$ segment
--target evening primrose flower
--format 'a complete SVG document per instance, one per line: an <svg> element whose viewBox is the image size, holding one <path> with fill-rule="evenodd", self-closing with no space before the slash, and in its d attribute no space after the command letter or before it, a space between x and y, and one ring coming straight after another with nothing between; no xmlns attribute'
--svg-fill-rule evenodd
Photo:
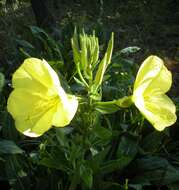
<svg viewBox="0 0 179 190"><path fill-rule="evenodd" d="M175 113L176 109L174 104L170 98L166 95L164 94L170 89L172 82L172 77L171 73L165 66L163 62L159 57L155 56L149 56L142 64L137 74L136 80L135 80L133 93L132 100L133 101L135 105L148 121L153 125L156 130L161 131L175 123L177 118Z"/></svg>
<svg viewBox="0 0 179 190"><path fill-rule="evenodd" d="M76 97L72 95L66 94L63 88L61 87L59 79L56 73L45 60L41 60L36 58L27 58L24 62L14 73L12 79L12 84L14 89L10 95L8 99L7 108L10 113L14 119L17 130L21 132L25 135L32 137L36 137L40 136L49 129L53 126L59 127L63 127L69 124L73 118L77 110L78 104Z"/></svg>

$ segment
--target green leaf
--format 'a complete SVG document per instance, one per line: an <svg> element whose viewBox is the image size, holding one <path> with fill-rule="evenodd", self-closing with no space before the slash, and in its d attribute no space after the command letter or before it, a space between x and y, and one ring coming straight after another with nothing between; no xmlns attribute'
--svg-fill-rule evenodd
<svg viewBox="0 0 179 190"><path fill-rule="evenodd" d="M93 132L94 130L94 134L98 136L99 138L104 139L108 139L112 136L112 132L110 130L103 127L97 127L99 126L95 127L94 126Z"/></svg>
<svg viewBox="0 0 179 190"><path fill-rule="evenodd" d="M100 168L104 160L108 154L109 152L110 147L109 146L100 151L96 151L95 155L93 155L92 160L89 161L89 164L92 169L94 174L98 174L101 173L101 169Z"/></svg>
<svg viewBox="0 0 179 190"><path fill-rule="evenodd" d="M137 153L138 148L137 143L137 142L134 137L132 137L125 135L127 136L123 136L120 143L119 144L117 152L117 158L119 159L113 160L112 160L105 162L101 168L101 172L105 174L108 173L110 173L117 170L122 170L133 160Z"/></svg>
<svg viewBox="0 0 179 190"><path fill-rule="evenodd" d="M133 184L129 184L129 187L131 187L136 190L143 190L143 187L146 186L150 186L151 184L148 180L144 181L146 180L142 181L142 180L138 182L140 183Z"/></svg>
<svg viewBox="0 0 179 190"><path fill-rule="evenodd" d="M166 186L170 189L168 190L178 190L179 188L179 182L175 183L173 183Z"/></svg>
<svg viewBox="0 0 179 190"><path fill-rule="evenodd" d="M95 37L95 35L93 35L93 39L94 47L92 57L91 59L92 69L94 69L98 63L99 55L99 45L98 38Z"/></svg>
<svg viewBox="0 0 179 190"><path fill-rule="evenodd" d="M93 173L92 169L85 165L81 165L80 168L80 175L85 184L88 188L91 188L93 183Z"/></svg>
<svg viewBox="0 0 179 190"><path fill-rule="evenodd" d="M95 185L96 189L107 190L111 190L109 189L114 190L124 190L123 186L118 183L110 181L105 181L107 180L102 181L98 179L97 178Z"/></svg>
<svg viewBox="0 0 179 190"><path fill-rule="evenodd" d="M109 104L111 105L107 104L96 104L95 107L96 110L103 114L111 114L121 109L120 107L114 104Z"/></svg>
<svg viewBox="0 0 179 190"><path fill-rule="evenodd" d="M93 157L93 161L96 163L97 163L101 164L105 158L109 151L109 148L111 147L107 147L105 148L101 151L99 152Z"/></svg>
<svg viewBox="0 0 179 190"><path fill-rule="evenodd" d="M129 47L125 48L120 51L120 54L126 54L135 53L140 50L140 48L136 46L132 46L134 47Z"/></svg>
<svg viewBox="0 0 179 190"><path fill-rule="evenodd" d="M136 180L139 184L141 180L149 180L152 184L161 185L167 185L172 183L179 182L179 169L171 165L165 158L154 156L146 156L146 157L139 159L136 161L136 165L135 170L139 171L138 172L138 175L136 176L132 182L136 182Z"/></svg>
<svg viewBox="0 0 179 190"><path fill-rule="evenodd" d="M117 170L121 170L128 165L128 164L131 160L131 158L129 157L124 156L120 158L115 160L111 160L103 163L103 165L100 169L103 174L105 174L113 172Z"/></svg>
<svg viewBox="0 0 179 190"><path fill-rule="evenodd" d="M80 62L80 57L81 57L79 48L78 37L76 28L75 28L73 36L73 38L71 38L71 42L73 53L73 55L74 63L77 64Z"/></svg>
<svg viewBox="0 0 179 190"><path fill-rule="evenodd" d="M164 133L161 133L157 131L153 131L153 132L147 135L143 140L141 144L142 149L147 152L156 152L162 145L164 137Z"/></svg>
<svg viewBox="0 0 179 190"><path fill-rule="evenodd" d="M22 48L19 48L19 52L21 53L22 57L26 58L30 58L31 56L27 51Z"/></svg>
<svg viewBox="0 0 179 190"><path fill-rule="evenodd" d="M23 150L16 145L13 141L7 140L0 140L0 154L22 154L23 152Z"/></svg>
<svg viewBox="0 0 179 190"><path fill-rule="evenodd" d="M19 45L25 48L32 49L34 50L35 49L33 45L25 40L22 40L16 39L16 41L18 44Z"/></svg>
<svg viewBox="0 0 179 190"><path fill-rule="evenodd" d="M111 38L109 42L108 43L108 47L106 52L107 54L107 65L109 65L110 64L112 55L114 43L114 33L112 33L111 36Z"/></svg>
<svg viewBox="0 0 179 190"><path fill-rule="evenodd" d="M97 87L93 89L95 89L95 93L98 88L102 83L104 74L106 70L107 64L107 54L105 54L104 58L103 58L98 67L98 69L95 77L94 84L94 86Z"/></svg>
<svg viewBox="0 0 179 190"><path fill-rule="evenodd" d="M88 59L87 54L88 56L87 42L87 38L85 34L84 35L80 35L80 39L81 51L81 62L80 67L81 65L80 69L84 71L85 71L88 64Z"/></svg>
<svg viewBox="0 0 179 190"><path fill-rule="evenodd" d="M57 147L56 150L50 154L46 154L46 156L41 159L43 160L40 160L39 164L40 164L49 168L54 168L58 170L61 170L65 172L69 172L71 170L65 156L63 151L58 149Z"/></svg>
<svg viewBox="0 0 179 190"><path fill-rule="evenodd" d="M30 26L30 29L33 34L39 36L37 35L42 34L46 36L47 38L48 36L48 34L42 29L36 26Z"/></svg>
<svg viewBox="0 0 179 190"><path fill-rule="evenodd" d="M4 174L11 185L12 189L25 189L29 190L30 188L27 186L26 188L27 183L26 179L27 175L28 175L24 169L24 164L23 159L16 155L11 155L6 158L5 167L5 174Z"/></svg>
<svg viewBox="0 0 179 190"><path fill-rule="evenodd" d="M73 77L75 81L75 82L81 86L85 87L84 83L82 81L75 77Z"/></svg>
<svg viewBox="0 0 179 190"><path fill-rule="evenodd" d="M68 142L66 138L66 135L71 133L73 130L73 128L67 127L63 128L55 128L56 134L57 139L61 146L67 146L68 144Z"/></svg>
<svg viewBox="0 0 179 190"><path fill-rule="evenodd" d="M128 158L129 158L130 162L135 157L138 151L138 140L136 139L137 138L129 134L125 134L125 135L121 137L121 140L118 147L117 152L117 157L119 158L124 156Z"/></svg>
<svg viewBox="0 0 179 190"><path fill-rule="evenodd" d="M0 93L5 83L5 79L4 74L0 72Z"/></svg>

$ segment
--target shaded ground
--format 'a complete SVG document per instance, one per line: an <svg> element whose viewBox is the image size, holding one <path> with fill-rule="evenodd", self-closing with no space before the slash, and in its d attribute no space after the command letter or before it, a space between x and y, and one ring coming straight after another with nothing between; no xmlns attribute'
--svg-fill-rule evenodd
<svg viewBox="0 0 179 190"><path fill-rule="evenodd" d="M103 3L99 3L98 1L71 1L66 2L64 1L59 1L58 4L54 6L51 1L47 4L50 9L52 14L57 22L57 27L61 27L64 25L69 24L69 22L78 23L78 25L84 26L92 29L94 28L102 30L101 32L105 33L115 32L116 42L116 48L119 48L136 45L142 48L146 52L159 52L163 55L168 54L166 55L173 58L178 56L179 52L178 48L179 44L179 2L174 0L162 1L139 1L133 0L123 1L103 1ZM13 32L17 35L22 35L25 25L35 25L34 16L29 4L26 5L7 15L1 18L2 25L0 26L1 36L1 47L2 49L7 40L5 35L11 33L11 38Z"/></svg>
<svg viewBox="0 0 179 190"><path fill-rule="evenodd" d="M115 47L116 51L129 46L137 46L141 48L141 50L134 58L140 63L147 55L156 54L164 58L169 68L174 72L178 72L179 50L179 1L174 0L156 1L152 0L140 1L135 0L121 1L111 0L113 1L82 1L74 0L66 1L60 0L62 1L48 1L47 6L55 19L56 25L53 29L52 35L60 41L67 41L70 45L70 39L65 39L64 33L69 33L69 37L72 34L74 26L85 27L86 30L91 32L94 28L100 37L102 42L108 41L111 31L115 32ZM7 62L12 61L14 56L11 52L16 52L17 48L14 42L18 37L26 40L30 40L27 31L27 25L35 25L35 18L32 10L30 4L26 3L21 5L18 9L14 11L10 10L6 15L0 18L0 42L0 64L3 65ZM46 30L52 31L47 26Z"/></svg>

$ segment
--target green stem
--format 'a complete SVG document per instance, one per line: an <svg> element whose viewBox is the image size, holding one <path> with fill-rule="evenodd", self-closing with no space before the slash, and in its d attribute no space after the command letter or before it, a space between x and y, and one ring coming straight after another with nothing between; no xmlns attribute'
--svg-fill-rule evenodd
<svg viewBox="0 0 179 190"><path fill-rule="evenodd" d="M96 105L110 105L113 104L111 105L115 104L116 106L116 101L118 100L112 100L114 101L101 102L95 102Z"/></svg>
<svg viewBox="0 0 179 190"><path fill-rule="evenodd" d="M128 190L128 178L127 180L126 178L125 183L124 189L127 190Z"/></svg>
<svg viewBox="0 0 179 190"><path fill-rule="evenodd" d="M122 108L128 108L133 104L132 97L133 96L124 96L124 97L117 100L116 101L116 105Z"/></svg>
<svg viewBox="0 0 179 190"><path fill-rule="evenodd" d="M75 190L78 184L78 176L79 175L75 174L74 175L71 182L70 186L68 190Z"/></svg>
<svg viewBox="0 0 179 190"><path fill-rule="evenodd" d="M115 105L122 108L127 108L131 106L133 102L132 101L132 96L126 96L124 97L116 100L104 102L97 102L94 104L99 105L105 106L110 105Z"/></svg>

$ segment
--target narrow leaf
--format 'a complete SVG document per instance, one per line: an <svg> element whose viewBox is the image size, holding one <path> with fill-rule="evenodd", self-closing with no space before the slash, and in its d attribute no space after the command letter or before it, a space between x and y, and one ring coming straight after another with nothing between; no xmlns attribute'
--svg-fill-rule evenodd
<svg viewBox="0 0 179 190"><path fill-rule="evenodd" d="M23 150L16 145L13 141L7 140L0 140L0 154L22 154L23 152Z"/></svg>

